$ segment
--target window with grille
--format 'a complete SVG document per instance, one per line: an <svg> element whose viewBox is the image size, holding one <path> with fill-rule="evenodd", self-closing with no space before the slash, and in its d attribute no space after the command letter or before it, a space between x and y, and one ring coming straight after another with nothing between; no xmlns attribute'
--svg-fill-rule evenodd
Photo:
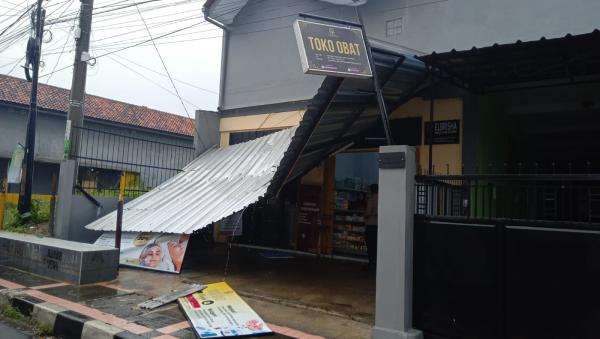
<svg viewBox="0 0 600 339"><path fill-rule="evenodd" d="M386 21L386 36L389 37L399 35L402 33L402 19L401 17L396 19Z"/></svg>

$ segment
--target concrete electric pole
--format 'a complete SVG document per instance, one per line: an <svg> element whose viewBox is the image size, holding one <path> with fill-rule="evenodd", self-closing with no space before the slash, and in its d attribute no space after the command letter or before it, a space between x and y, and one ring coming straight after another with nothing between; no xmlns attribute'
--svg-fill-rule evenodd
<svg viewBox="0 0 600 339"><path fill-rule="evenodd" d="M26 59L26 78L32 82L25 146L25 155L21 168L21 181L18 204L18 210L21 215L28 213L31 208L31 200L33 179L34 163L36 122L37 114L37 95L39 68L45 12L42 8L42 0L38 0L35 14L32 17L32 32L27 46ZM31 78L29 75L29 67L31 67L33 72Z"/></svg>
<svg viewBox="0 0 600 339"><path fill-rule="evenodd" d="M75 33L76 45L76 49L70 97L69 109L67 119L67 132L69 135L65 151L67 158L75 160L75 180L77 180L78 161L77 157L79 156L82 131L79 127L83 127L85 92L87 69L88 62L91 58L89 52L90 39L92 20L93 0L81 0L81 5L79 22L79 26Z"/></svg>

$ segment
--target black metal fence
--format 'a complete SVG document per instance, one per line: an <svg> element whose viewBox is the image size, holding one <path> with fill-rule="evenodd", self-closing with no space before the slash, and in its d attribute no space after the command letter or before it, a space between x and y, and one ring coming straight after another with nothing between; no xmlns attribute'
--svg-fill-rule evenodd
<svg viewBox="0 0 600 339"><path fill-rule="evenodd" d="M441 175L416 177L416 211L414 233L414 318L414 326L434 338L495 339L597 338L600 331L600 291L597 287L600 282L600 266L597 259L600 255L600 174L513 174L509 175Z"/></svg>
<svg viewBox="0 0 600 339"><path fill-rule="evenodd" d="M513 174L509 175L450 175L416 176L416 214L422 215L482 219L507 219L588 222L600 222L600 174Z"/></svg>
<svg viewBox="0 0 600 339"><path fill-rule="evenodd" d="M195 149L186 141L177 142L157 136L155 140L85 127L73 127L76 138L80 138L79 149L71 149L71 156L79 161L77 185L89 194L98 196L117 196L119 192L119 184L121 176L124 172L125 184L125 195L129 197L138 196L146 192L180 172L182 168L194 159Z"/></svg>

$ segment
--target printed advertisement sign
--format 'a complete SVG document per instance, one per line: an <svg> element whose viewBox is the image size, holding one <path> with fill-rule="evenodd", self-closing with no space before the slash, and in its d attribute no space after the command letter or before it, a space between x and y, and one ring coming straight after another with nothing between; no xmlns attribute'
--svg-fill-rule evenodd
<svg viewBox="0 0 600 339"><path fill-rule="evenodd" d="M361 29L337 26L318 23L301 20L297 20L294 24L294 29L299 49L303 72L310 74L331 75L345 77L370 78L372 74L363 36Z"/></svg>
<svg viewBox="0 0 600 339"><path fill-rule="evenodd" d="M220 223L220 235L225 236L241 236L243 227L243 212L239 211L223 219Z"/></svg>
<svg viewBox="0 0 600 339"><path fill-rule="evenodd" d="M122 232L119 264L126 266L130 266L154 270L176 273L180 272L183 260L190 235L180 234L140 233ZM96 240L95 245L114 247L115 241L115 232L105 232Z"/></svg>
<svg viewBox="0 0 600 339"><path fill-rule="evenodd" d="M21 182L21 168L25 153L23 146L18 144L15 149L12 155L8 170L7 177L7 183L17 184Z"/></svg>
<svg viewBox="0 0 600 339"><path fill-rule="evenodd" d="M457 120L452 120L434 121L433 130L433 144L456 144L460 143L460 120L456 119ZM425 144L429 144L430 124L429 122L426 122L425 127Z"/></svg>
<svg viewBox="0 0 600 339"><path fill-rule="evenodd" d="M250 336L273 333L266 324L237 294L228 284L224 282L209 284L208 287L201 292L195 293L178 299L179 303L187 317L192 324L194 330L199 338L222 338L229 337Z"/></svg>

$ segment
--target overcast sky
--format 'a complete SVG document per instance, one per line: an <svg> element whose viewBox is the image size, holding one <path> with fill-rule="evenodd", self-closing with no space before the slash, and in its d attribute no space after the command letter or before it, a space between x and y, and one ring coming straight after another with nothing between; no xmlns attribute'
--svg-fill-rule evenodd
<svg viewBox="0 0 600 339"><path fill-rule="evenodd" d="M95 66L88 67L87 87L86 93L153 108L185 116L186 112L175 92L155 48L149 40L149 34L132 0L95 0L90 55L98 56ZM141 13L180 95L183 99L189 115L193 118L195 109L216 110L218 100L221 42L222 30L204 21L201 9L205 0L155 0L144 4L147 0L136 0ZM46 40L52 35L51 41L43 44L42 53L43 67L40 71L40 82L70 89L74 56L74 30L78 24L79 0L45 0L46 20ZM0 73L24 78L23 58L28 37L29 20L27 15L0 36ZM27 8L34 4L35 0L1 0L0 5L0 33L15 21Z"/></svg>

